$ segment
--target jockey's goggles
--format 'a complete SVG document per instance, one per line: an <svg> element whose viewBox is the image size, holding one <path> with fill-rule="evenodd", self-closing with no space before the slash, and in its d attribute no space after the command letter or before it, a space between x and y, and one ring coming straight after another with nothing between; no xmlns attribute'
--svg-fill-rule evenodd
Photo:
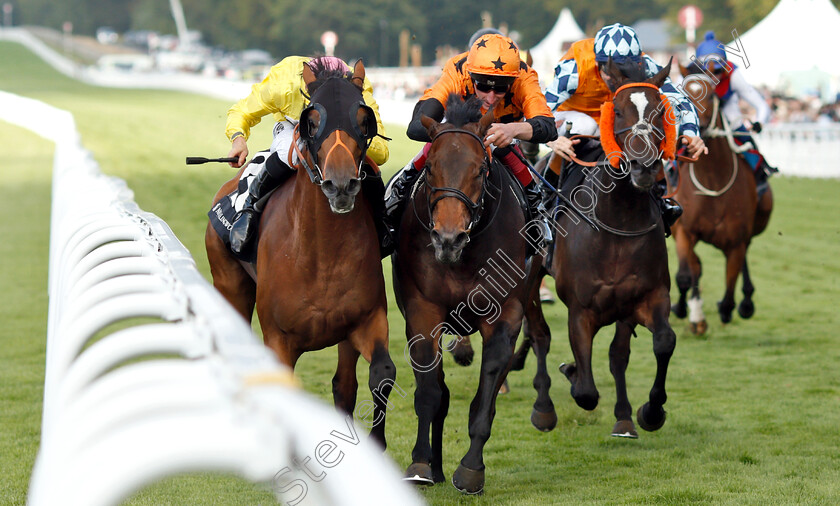
<svg viewBox="0 0 840 506"><path fill-rule="evenodd" d="M488 93L492 91L498 94L502 94L507 93L510 88L511 84L503 84L491 85L475 81L474 82L475 89L484 93Z"/></svg>

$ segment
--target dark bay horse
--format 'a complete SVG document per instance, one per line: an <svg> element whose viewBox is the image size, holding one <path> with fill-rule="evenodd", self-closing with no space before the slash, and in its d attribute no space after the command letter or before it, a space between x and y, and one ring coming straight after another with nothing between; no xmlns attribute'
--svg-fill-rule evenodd
<svg viewBox="0 0 840 506"><path fill-rule="evenodd" d="M712 78L693 66L691 71L681 66L681 71L686 78L682 89L696 105L700 116L701 133L710 153L695 163L679 163L679 183L674 195L685 211L673 229L679 263L676 281L680 296L672 311L679 318L689 316L690 328L696 334L703 334L708 326L703 312L699 281L702 273L701 262L694 249L699 240L712 245L724 253L726 260L726 286L723 298L718 303L719 317L724 324L730 322L735 305L734 292L739 274L743 274L743 299L737 308L741 318L750 318L754 312L752 297L754 289L748 269L747 250L753 237L761 233L767 226L773 206L772 190L768 187L761 199L757 199L755 178L749 165L737 152L738 148L733 140L732 131L723 115ZM687 301L689 289L691 294Z"/></svg>
<svg viewBox="0 0 840 506"><path fill-rule="evenodd" d="M388 353L388 329L385 287L376 233L370 204L360 194L360 171L366 151L364 141L377 133L374 112L363 104L362 92L365 70L360 59L351 76L304 63L303 76L310 98L310 105L301 115L299 130L305 146L300 155L304 170L298 170L295 177L272 194L261 216L259 240L255 265L247 265L234 258L213 229L208 225L205 239L214 285L247 320L251 320L255 304L266 344L275 352L281 361L293 367L302 353L338 344L338 365L333 381L333 393L336 406L352 414L357 392L356 364L360 353L370 364L369 384L375 407L371 437L385 446L384 422L388 396L394 383L396 369ZM239 175L223 185L213 201L218 201L236 188Z"/></svg>
<svg viewBox="0 0 840 506"><path fill-rule="evenodd" d="M483 340L479 386L470 408L469 419L470 446L452 478L453 485L463 493L480 494L484 485L483 449L490 436L497 394L507 374L522 321L528 280L526 274L526 240L519 232L526 224L521 205L513 189L516 184L505 167L492 163L482 140L493 119L492 110L481 116L479 100L473 98L465 102L454 94L449 99L443 124L424 116L422 122L432 140L426 167L411 194L401 222L397 247L393 260L394 285L397 302L406 320L407 356L416 374L415 409L418 419L417 438L405 479L418 484L431 484L443 481L442 454L443 424L449 408L449 393L442 368L443 334L466 335L479 331Z"/></svg>
<svg viewBox="0 0 840 506"><path fill-rule="evenodd" d="M637 411L637 421L644 430L657 430L665 423L665 383L668 365L676 343L675 335L669 324L670 303L669 296L670 283L663 225L657 203L650 191L660 167L660 152L650 148L661 146L660 139L676 136L672 116L666 126L663 116L674 113L663 107L659 89L670 70L670 64L652 78L646 79L642 69L633 67L623 72L610 61L607 66L614 98L609 108L602 109L601 140L610 157L597 148L589 152L597 162L581 171L579 166L564 178L563 191L599 226L597 231L561 206L555 210L555 245L546 271L555 278L557 294L568 308L568 334L575 361L560 367L571 383L571 395L580 407L592 411L600 400L591 369L592 342L598 330L615 322L616 327L609 353L610 370L616 383L615 424L611 435L638 438L626 390L625 373L629 361L630 340L639 324L652 331L657 370L648 401ZM541 306L537 288L530 291L526 312L525 339L516 357L523 361L529 347L534 350L538 363L534 385L538 394L531 421L538 429L546 431L554 428L557 418L549 393L550 381L545 363L551 337Z"/></svg>

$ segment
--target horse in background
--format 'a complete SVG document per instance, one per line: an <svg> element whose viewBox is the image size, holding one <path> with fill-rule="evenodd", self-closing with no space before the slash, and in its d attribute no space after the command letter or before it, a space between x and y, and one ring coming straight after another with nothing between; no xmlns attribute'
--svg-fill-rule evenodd
<svg viewBox="0 0 840 506"><path fill-rule="evenodd" d="M559 367L571 384L571 395L580 407L592 411L600 400L591 369L592 342L599 329L615 322L616 327L609 353L610 370L615 380L616 394L614 436L638 438L626 389L625 373L629 362L631 337L639 324L652 331L657 370L648 401L636 413L638 423L644 430L653 431L662 427L666 418L664 407L667 398L665 384L669 362L676 344L676 337L668 321L670 310L670 282L664 228L658 205L650 190L655 183L663 148L667 157L673 156L676 133L676 119L659 90L670 70L670 64L649 80L641 67L619 67L610 60L607 67L614 99L602 109L601 146L591 139L583 141L576 148L585 166L573 168L563 167L562 191L574 202L587 204L581 209L598 228L590 227L562 205L555 209L555 244L543 271L553 276L558 296L568 308L568 334L575 362ZM516 366L521 366L530 347L534 350L538 363L534 385L538 393L531 419L537 429L547 431L555 428L557 417L549 393L551 382L546 365L551 337L535 282L526 309L525 338L517 354Z"/></svg>
<svg viewBox="0 0 840 506"><path fill-rule="evenodd" d="M361 188L360 172L364 163L365 141L376 135L376 121L373 111L363 104L362 92L365 70L360 59L351 75L304 63L303 78L310 96L310 105L302 112L298 129L305 146L299 156L303 171L299 168L292 182L283 185L271 195L262 213L255 265L236 260L211 226L207 227L205 242L214 285L247 321L251 321L255 304L265 342L281 361L293 368L302 353L338 344L338 365L333 381L333 394L336 407L353 414L357 392L356 364L360 353L370 364L369 386L373 394L374 410L371 437L385 447L385 416L388 397L394 384L396 369L389 355L386 294L378 241L370 205L359 192ZM223 185L214 198L214 204L236 189L241 172Z"/></svg>
<svg viewBox="0 0 840 506"><path fill-rule="evenodd" d="M701 133L710 153L696 162L678 163L679 184L670 187L675 197L685 211L673 228L679 265L675 280L679 291L679 299L672 309L677 318L685 318L688 314L691 331L696 334L704 334L708 326L703 312L699 281L702 274L701 262L694 249L698 241L703 241L722 251L726 259L725 290L723 298L717 304L719 316L723 323L730 323L735 305L734 291L739 274L743 275L743 299L738 306L738 315L748 320L754 313L755 309L752 297L755 290L749 273L747 251L753 237L766 230L773 207L773 195L769 185L759 200L757 195L755 178L749 164L738 154L741 150L733 140L733 133L720 107L720 101L715 92L715 82L697 66L690 69L679 66L684 77L683 90L697 107L700 118Z"/></svg>
<svg viewBox="0 0 840 506"><path fill-rule="evenodd" d="M453 486L466 494L477 494L483 490L485 479L483 449L490 436L497 394L509 371L515 344L521 325L530 278L526 274L527 241L519 232L526 224L522 196L515 195L519 184L499 162L492 162L482 140L493 119L492 109L482 116L479 101L473 98L465 102L455 94L447 102L445 121L441 123L427 117L421 119L432 140L426 166L412 191L400 224L397 248L392 258L395 295L398 305L406 320L407 355L414 370L416 385L414 406L418 417L417 437L405 478L413 483L429 485L443 481L442 454L443 426L449 407L450 395L442 365L442 351L450 345L443 342L443 334L466 336L478 331L483 341L478 390L470 406L469 421L470 447L451 479Z"/></svg>

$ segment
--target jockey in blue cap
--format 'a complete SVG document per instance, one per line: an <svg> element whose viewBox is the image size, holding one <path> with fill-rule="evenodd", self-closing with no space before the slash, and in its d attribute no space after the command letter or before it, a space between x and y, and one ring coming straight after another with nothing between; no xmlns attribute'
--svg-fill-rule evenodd
<svg viewBox="0 0 840 506"><path fill-rule="evenodd" d="M724 44L715 39L715 33L710 31L705 34L704 41L698 45L696 52L697 61L711 72L717 82L715 92L721 102L723 114L735 131L747 134L748 128L744 121L739 103L741 98L755 109L755 120L751 122L750 128L753 132L760 133L763 124L770 120L771 111L762 95L746 81L743 75L735 65L727 60ZM749 142L754 146L742 154L753 170L760 192L765 184L768 176L778 170L769 166L757 148L749 135L734 135L733 140L739 146Z"/></svg>
<svg viewBox="0 0 840 506"><path fill-rule="evenodd" d="M611 101L613 92L610 87L610 78L605 71L607 62L611 59L622 71L629 66L643 66L646 76L652 77L663 68L643 52L636 33L631 27L618 23L601 28L593 39L585 39L574 43L556 66L554 80L545 91L546 100L554 115L558 127L564 132L564 123L569 125L571 134L598 135L601 104ZM683 141L691 157L709 152L699 135L698 118L695 107L687 97L677 90L668 77L659 91L667 97L678 117L679 134L687 137ZM557 155L568 161L575 154L574 148L580 141L561 136L557 140L547 143ZM660 202L666 229L681 215L682 209L677 202L666 198Z"/></svg>

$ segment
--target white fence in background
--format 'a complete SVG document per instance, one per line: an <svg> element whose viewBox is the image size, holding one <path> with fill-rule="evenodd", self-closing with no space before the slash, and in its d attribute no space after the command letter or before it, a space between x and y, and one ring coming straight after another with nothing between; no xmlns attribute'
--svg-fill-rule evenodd
<svg viewBox="0 0 840 506"><path fill-rule="evenodd" d="M840 124L809 124L797 123L795 124L780 124L766 126L758 137L759 147L770 165L778 167L781 174L810 177L840 177Z"/></svg>
<svg viewBox="0 0 840 506"><path fill-rule="evenodd" d="M199 274L190 255L161 219L138 208L123 180L102 175L89 153L81 147L72 115L39 102L0 92L0 119L30 129L55 142L49 276L50 297L41 445L31 479L28 499L29 505L82 504L92 506L116 504L143 486L170 475L196 471L226 471L272 487L277 497L288 504L420 504L413 491L402 483L398 471L348 418L296 388L291 371L279 364L246 323ZM116 321L134 325L117 331L108 330Z"/></svg>

